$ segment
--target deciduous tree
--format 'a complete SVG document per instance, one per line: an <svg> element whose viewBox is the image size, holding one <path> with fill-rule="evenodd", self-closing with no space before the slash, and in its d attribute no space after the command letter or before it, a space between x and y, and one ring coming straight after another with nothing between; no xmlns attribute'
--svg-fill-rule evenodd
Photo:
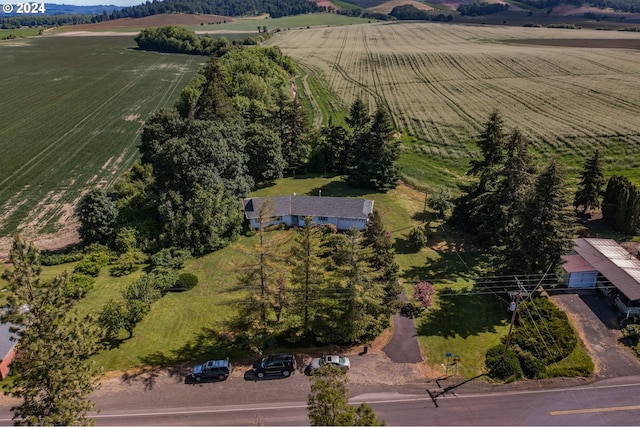
<svg viewBox="0 0 640 427"><path fill-rule="evenodd" d="M79 234L84 244L99 243L104 244L109 243L114 236L118 213L116 203L108 196L104 190L98 189L92 189L81 200L78 209L78 215L80 222Z"/></svg>

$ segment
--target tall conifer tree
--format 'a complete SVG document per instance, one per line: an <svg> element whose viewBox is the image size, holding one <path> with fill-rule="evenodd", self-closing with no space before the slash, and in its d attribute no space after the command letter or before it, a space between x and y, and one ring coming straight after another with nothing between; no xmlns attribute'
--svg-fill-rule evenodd
<svg viewBox="0 0 640 427"><path fill-rule="evenodd" d="M586 160L583 170L580 175L580 181L574 199L573 206L577 209L581 206L583 215L593 209L598 209L601 205L600 200L605 182L600 156L600 151L596 150L592 156Z"/></svg>
<svg viewBox="0 0 640 427"><path fill-rule="evenodd" d="M2 309L2 322L10 324L12 333L17 337L16 356L12 363L13 376L7 394L17 398L23 402L11 408L16 424L39 425L94 425L94 421L87 416L94 406L89 397L98 385L98 370L88 358L98 351L98 333L93 319L89 317L82 318L73 311L72 301L66 298L64 290L67 279L66 273L43 282L40 277L41 270L37 248L16 236L9 256L14 268L6 270L3 277L8 283L5 305Z"/></svg>

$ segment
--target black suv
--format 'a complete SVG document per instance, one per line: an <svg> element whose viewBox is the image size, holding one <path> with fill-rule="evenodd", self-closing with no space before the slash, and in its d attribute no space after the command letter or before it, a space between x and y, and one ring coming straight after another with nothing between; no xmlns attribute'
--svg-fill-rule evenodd
<svg viewBox="0 0 640 427"><path fill-rule="evenodd" d="M256 360L253 364L253 372L258 378L262 378L266 375L282 375L286 378L296 371L296 361L293 354L276 354Z"/></svg>

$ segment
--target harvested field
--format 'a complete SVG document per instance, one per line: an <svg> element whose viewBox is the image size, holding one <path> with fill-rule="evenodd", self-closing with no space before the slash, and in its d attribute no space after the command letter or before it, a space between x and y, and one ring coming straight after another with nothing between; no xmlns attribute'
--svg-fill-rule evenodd
<svg viewBox="0 0 640 427"><path fill-rule="evenodd" d="M378 102L388 106L397 126L412 136L415 152L438 161L454 161L462 170L477 148L471 143L481 130L491 111L496 109L502 112L507 130L518 128L528 137L536 155L545 158L558 155L568 160L571 166L582 165L583 159L596 148L604 148L607 173L620 173L637 180L640 161L640 60L636 47L640 41L640 34L633 33L532 28L498 27L428 23L382 23L337 28L305 30L304 37L294 31L279 34L268 43L280 46L284 52L303 64L308 74L324 79L346 108L358 97L362 97L372 110Z"/></svg>

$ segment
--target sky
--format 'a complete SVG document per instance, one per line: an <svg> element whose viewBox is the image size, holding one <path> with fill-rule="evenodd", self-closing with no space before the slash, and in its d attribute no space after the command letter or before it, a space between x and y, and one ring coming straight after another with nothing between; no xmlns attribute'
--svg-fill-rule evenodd
<svg viewBox="0 0 640 427"><path fill-rule="evenodd" d="M145 0L61 0L47 1L45 0L45 3L59 4L74 5L83 6L106 5L113 5L122 7L136 5L141 4L145 2Z"/></svg>

